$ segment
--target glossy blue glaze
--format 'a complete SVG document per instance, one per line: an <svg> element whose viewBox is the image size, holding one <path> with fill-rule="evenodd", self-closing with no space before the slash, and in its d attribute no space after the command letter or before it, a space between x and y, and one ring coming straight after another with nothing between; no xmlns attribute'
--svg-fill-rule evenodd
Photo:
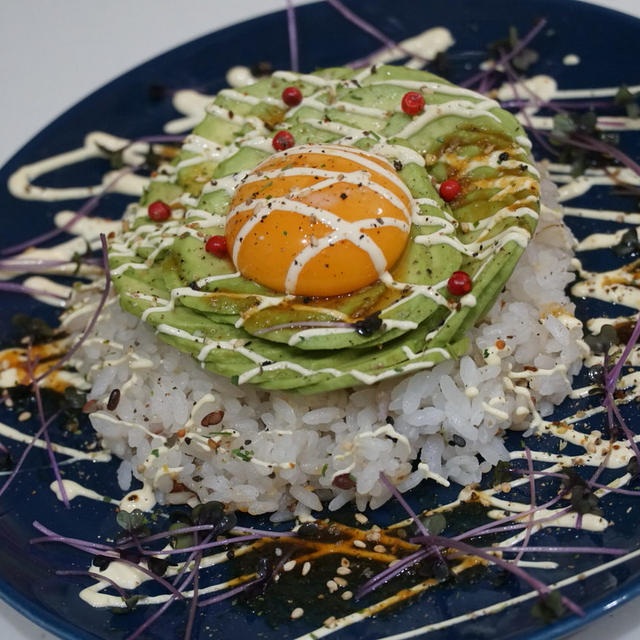
<svg viewBox="0 0 640 640"><path fill-rule="evenodd" d="M470 75L482 59L486 44L504 36L512 23L524 34L539 16L548 18L548 27L534 43L542 58L531 71L553 75L564 89L637 83L637 62L628 55L629 44L640 39L640 21L594 6L563 0L485 0L476 3L465 0L395 0L391 2L351 2L357 11L396 41L435 25L449 26L457 42L450 53L454 65L452 79L459 81ZM0 595L17 609L61 637L71 639L124 638L148 616L147 610L124 616L90 608L77 597L80 587L90 583L54 575L59 568L87 569L87 556L58 545L31 546L34 519L61 533L88 539L112 536L116 531L113 505L76 499L68 512L47 488L52 478L43 451L35 451L13 487L0 500ZM211 93L222 88L228 64L248 64L267 59L276 69L289 66L284 13L277 13L240 24L191 42L132 70L79 103L39 134L0 171L1 185L18 166L79 146L85 134L97 128L131 138L160 133L163 123L175 116L169 100L152 101L148 96L148 85L161 83L169 90L191 87ZM529 615L531 602L429 635L435 640L490 639L502 638L548 640L565 635L640 592L640 558L566 589L566 593L585 607L586 618L568 617L551 626L542 626ZM375 639L464 613L529 590L515 581L491 574L428 594L408 607L337 633L335 639ZM336 14L329 5L318 3L298 9L302 70L340 64L373 51L379 44ZM250 616L244 607L225 604L208 609L197 622L198 638L293 638L311 629L305 619L275 626L272 618ZM635 548L640 546L638 504L633 498L615 497L604 500L605 515L616 524L602 535L551 530L538 537L540 544L587 544ZM41 203L16 200L0 188L0 211L10 211L17 224L5 225L3 245L9 245L50 227L53 214L61 208L77 208L77 202ZM64 467L65 474L116 498L121 494L114 479L117 462L96 465L86 462ZM9 336L11 315L19 311L52 317L52 312L25 298L5 294L0 309L0 335ZM181 637L186 617L186 606L176 603L147 637L162 639ZM107 164L94 162L49 176L46 184L59 185L96 180ZM538 572L542 579L551 583L607 560L595 556L563 559L559 570ZM425 486L408 497L416 509L449 500L457 491ZM127 199L111 194L101 205L101 214L119 216ZM597 229L613 229L616 225L584 220L572 225L579 238ZM74 437L54 429L54 441L73 444L94 439L86 424L83 434ZM382 525L404 515L396 504L384 508L371 517ZM600 268L617 264L610 252L598 251L588 258ZM632 155L640 152L640 135L625 134L625 149ZM627 203L606 195L594 206L625 207ZM566 68L561 61L567 53L579 54L581 65ZM0 408L0 420L15 424L15 415ZM632 423L639 417L635 407L624 408ZM581 305L583 317L602 309ZM8 443L16 458L21 447ZM587 195L577 204L593 201Z"/></svg>

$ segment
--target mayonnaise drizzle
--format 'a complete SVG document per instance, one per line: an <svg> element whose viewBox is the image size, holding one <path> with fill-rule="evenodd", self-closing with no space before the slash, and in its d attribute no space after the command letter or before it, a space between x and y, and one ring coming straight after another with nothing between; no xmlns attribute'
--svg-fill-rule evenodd
<svg viewBox="0 0 640 640"><path fill-rule="evenodd" d="M583 433L573 426L604 410L598 407L567 418L562 425L545 421L538 415L526 388L517 386L513 389L528 399L533 425L536 429L583 448L585 454L572 456L533 450L533 459L551 464L546 470L560 470L562 465L584 464L596 467L603 463L610 469L620 469L626 465L632 454L629 444L624 442L615 450L597 433ZM104 155L100 146L115 150L129 141L95 131L86 137L83 147L22 167L10 178L9 189L13 195L26 199L51 201L85 197L100 193L115 175L109 172L98 185L57 189L34 186L34 180L58 168ZM629 271L623 268L603 274L582 273L586 281L574 285L574 293L604 300L620 302L640 310L640 296ZM420 66L419 56L432 57L452 44L451 36L446 29L432 29L402 43L402 48L380 54L376 61L384 62L403 56L406 50L416 54L408 66ZM579 178L570 177L569 166L549 163L552 178L561 185L560 198L565 201L602 186L614 184L611 175L601 170L589 170ZM571 99L615 96L618 87L570 90L559 90L551 78L541 76L528 80L526 86L519 86L520 99L527 99L527 89L533 90L546 99ZM493 613L535 597L534 591L459 616L389 636L383 640L404 640ZM453 114L463 117L485 116L496 120L491 110L498 104L488 100L465 104L455 99L438 106L439 111L426 113L406 127L401 135L408 135L433 118ZM166 131L183 131L197 125L212 97L182 90L174 96L174 105L185 117L167 124ZM640 213L567 207L567 215L640 225ZM481 492L481 500L494 508L488 514L495 518L527 510L530 505L497 498L494 490ZM33 260L63 256L70 258L85 244L79 238L50 249L28 251L21 258ZM608 570L640 555L640 551L635 551L558 582L551 588L560 588ZM134 589L147 579L142 573L113 562L106 573L124 587ZM122 606L121 598L102 593L108 583L99 582L81 592L81 597L93 606ZM323 637L375 613L366 609L299 637L305 640ZM615 246L624 230L608 234L591 234L578 245L579 252ZM105 451L85 452L55 444L53 450L76 460L106 461L111 457ZM200 162L203 157L223 159L219 149L192 136L188 143ZM146 180L132 175L120 179L112 190L131 195L139 195ZM639 128L640 122L618 117L600 117L600 128L625 131ZM455 220L424 215L421 223L441 226L440 235L423 236L448 242L446 233L454 230ZM70 498L83 497L102 501L105 497L65 478L65 487ZM632 373L622 377L619 385L630 389L623 401L628 402L639 397L640 374ZM308 123L348 137L362 134L352 127L308 119ZM254 80L245 69L230 70L230 84L238 88ZM0 424L0 435L26 443L33 439L8 425ZM88 221L76 224L76 231L94 245L97 235ZM635 185L640 184L638 177L626 168L610 167L618 178ZM601 518L587 516L581 526L599 532L609 524ZM535 125L541 128L551 128L551 119L536 116L534 104L526 108ZM133 145L127 153L130 165L141 160L147 147ZM575 514L552 519L546 526L575 526ZM302 80L323 90L332 83L316 76L302 76ZM510 377L514 380L552 374L545 370L534 372L511 372ZM240 141L248 146L267 147L268 139L255 135ZM154 502L146 487L135 493L149 509ZM253 104L254 99L240 92L227 90L227 97ZM202 560L205 567L226 561L226 554L218 554ZM379 113L342 102L340 106L363 115ZM231 180L223 179L218 187L232 192L236 179L235 175ZM422 462L421 469L425 476L446 484ZM229 582L206 586L201 593L223 590ZM443 512L469 497L463 488L457 502L438 508ZM595 332L607 319L597 318L589 322L590 329ZM630 481L629 474L623 474L611 486L624 486ZM572 392L574 398L587 397L590 386ZM167 596L142 599L141 605L165 601ZM217 344L204 344L199 359L204 359L208 350L217 348ZM453 87L448 92L453 96L470 95L464 90ZM499 96L504 99L516 97L504 86ZM501 410L488 403L486 409L501 418ZM298 79L293 73L277 72L276 77ZM69 212L60 212L55 222L68 220ZM238 274L224 274L206 280L233 278ZM535 515L536 520L554 513L552 509ZM143 264L126 263L125 268L146 268ZM523 451L511 452L512 459L524 457ZM510 238L521 244L527 240L523 235ZM157 331L176 332L172 328L161 325ZM44 440L35 440L35 447L46 448ZM523 478L512 482L513 487L529 481ZM132 247L122 246L123 255L129 255ZM575 64L575 58L567 56L564 64ZM236 116L237 121L259 126L250 119L241 120ZM407 88L420 88L408 83L396 83ZM59 493L58 483L52 483L52 491ZM243 345L235 343L230 347L240 351ZM629 87L631 92L639 92L640 86ZM532 210L527 208L521 215L532 215ZM519 533L508 542L523 539ZM174 575L179 568L170 568L169 575ZM175 232L185 232L183 226L177 226ZM13 273L1 273L0 277L12 277ZM313 96L306 105L314 107ZM420 204L436 206L431 200ZM83 273L90 274L91 269L83 267ZM55 273L65 273L64 269L56 268ZM406 149L409 158L416 153ZM218 116L223 110L212 109ZM498 245L504 239L493 239ZM390 427L393 437L399 435ZM188 339L199 338L180 334ZM524 138L519 144L529 144Z"/></svg>

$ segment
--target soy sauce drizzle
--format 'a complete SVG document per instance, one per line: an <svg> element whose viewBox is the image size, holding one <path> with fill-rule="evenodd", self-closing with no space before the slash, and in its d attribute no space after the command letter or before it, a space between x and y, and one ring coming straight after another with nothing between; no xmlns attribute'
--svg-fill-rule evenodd
<svg viewBox="0 0 640 640"><path fill-rule="evenodd" d="M584 433L573 427L590 415L602 412L603 407L595 407L579 415L569 416L559 423L548 422L539 417L532 406L533 419L531 427L583 448L584 453L576 455L552 454L545 451L531 451L532 459L551 465L543 470L547 473L561 472L564 465L578 465L598 467L603 463L611 469L628 469L633 459L628 443L609 441L596 432ZM476 491L464 488L456 502L438 508L433 512L442 513L471 501L479 501L494 510L488 512L489 519L498 511L516 514L526 512L527 504L498 498L501 492L495 489ZM551 165L552 176L565 185L561 192L562 199L568 199L600 185L613 184L612 179L605 173L591 172L582 180L568 179L567 166ZM321 637L376 612L381 609L369 608L341 619L331 621L315 632L303 637ZM626 395L618 400L621 405L637 399L640 376L634 372L622 376L620 387L628 389ZM579 579L585 575L592 575L636 556L640 552L634 551L627 555L562 581L557 586L563 586ZM543 526L575 526L577 514L560 513L556 511L546 515L550 518ZM583 215L604 220L619 218L621 222L626 217L620 212L576 211L569 208L569 214ZM485 615L536 594L531 593L486 608L462 617ZM610 491L626 486L633 478L631 473L625 473L605 489L598 489L595 494L604 495ZM610 298L611 290L607 291L592 276L581 271L592 290L588 293ZM603 517L582 518L581 527L600 531L609 524ZM427 626L409 632L402 637L412 637L435 628L443 628L463 621L459 619ZM596 93L592 90L563 92L556 91L555 95L572 99ZM615 120L615 127L630 129L634 124L629 118ZM620 277L622 285L629 271L623 268L609 274L613 279ZM60 193L49 192L45 190L35 196L44 199L57 199ZM574 397L584 397L591 387L584 387L573 392ZM353 542L360 539L356 533L344 533L348 529L342 528L342 533ZM524 478L510 482L510 489L530 480ZM521 533L509 538L509 543L519 542L525 534ZM638 349L634 348L631 357L631 363L636 365L638 358ZM618 242L617 235L613 238L601 238L598 242ZM512 459L522 458L525 452L513 451ZM419 590L419 585L409 589L409 597ZM543 120L535 120L541 128L549 124ZM622 321L622 325L635 321L633 317ZM627 216L626 220L636 223L634 216ZM630 182L637 181L637 177L627 176ZM407 522L397 524L396 528L407 526ZM593 319L591 325L596 326L599 319ZM605 95L612 95L609 89L604 89ZM133 184L122 189L135 189ZM257 548L268 543L256 543ZM194 96L194 102L203 98ZM613 234L600 234L607 237ZM63 164L70 158L64 158ZM583 240L583 248L587 248Z"/></svg>

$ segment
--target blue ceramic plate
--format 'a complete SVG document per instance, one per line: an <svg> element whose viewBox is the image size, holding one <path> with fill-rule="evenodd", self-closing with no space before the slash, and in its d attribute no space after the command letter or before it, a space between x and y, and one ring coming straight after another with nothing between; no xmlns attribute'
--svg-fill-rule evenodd
<svg viewBox="0 0 640 640"><path fill-rule="evenodd" d="M537 17L547 17L548 27L534 44L541 57L532 72L554 75L562 88L613 86L637 81L637 61L628 54L629 43L640 40L640 22L627 16L593 6L564 0L540 0L516 3L509 0L429 0L395 0L391 2L353 2L354 9L397 41L434 25L448 26L454 36L452 80L460 81L474 71L488 42L504 37L511 24L525 34ZM122 615L90 608L78 598L79 584L89 584L54 575L59 568L87 569L87 557L62 546L36 547L29 545L34 517L60 533L88 539L115 534L114 506L76 498L69 512L50 493L51 472L43 452L37 450L29 457L26 469L0 501L0 595L18 610L61 637L71 639L124 638L144 620L148 610ZM129 138L160 133L165 122L176 116L169 100L150 100L148 86L161 83L169 90L190 87L209 93L222 89L227 66L269 60L276 69L289 67L285 15L281 12L242 23L191 42L130 71L79 103L33 139L0 172L0 185L20 166L80 146L86 133L96 128ZM433 640L472 638L551 639L570 632L640 592L640 557L603 570L565 590L587 610L586 618L567 617L547 627L530 616L531 601L429 634ZM490 572L429 594L407 607L336 633L334 638L380 638L460 615L530 591L526 586ZM336 14L329 5L320 3L298 9L302 70L341 64L372 52L379 43ZM285 623L272 616L254 616L243 607L224 604L208 609L197 622L197 638L295 638L313 628L306 619ZM616 523L603 534L546 531L539 544L568 543L640 548L637 505L633 498L609 497L604 503L605 516ZM50 204L17 200L0 188L0 211L10 211L15 224L3 226L3 245L10 245L51 227L52 214L63 208L77 208L75 201ZM76 478L108 495L120 495L115 479L116 461L109 464L78 463L64 467L67 478ZM23 297L4 295L0 311L0 335L11 335L10 318L18 311L51 317L53 312ZM45 183L52 186L95 182L107 165L96 161L48 175ZM187 607L175 603L148 637L163 639L182 637ZM603 556L572 557L557 569L540 575L549 584L607 562ZM458 491L416 492L409 499L417 509L447 501ZM101 205L101 214L119 216L127 199L110 194ZM81 437L54 430L54 440L72 445L93 440L87 427ZM616 225L581 220L574 230L580 238L597 228L610 230ZM372 516L381 524L403 516L397 505L391 505ZM595 207L624 208L627 203L600 192ZM631 155L640 151L639 135L625 133L624 146ZM599 251L594 259L602 269L614 263L612 256ZM567 53L578 54L582 63L569 68L561 62ZM0 409L0 420L16 425L15 413ZM628 416L638 419L638 410L627 407ZM8 443L16 458L21 445ZM587 305L580 312L589 315Z"/></svg>

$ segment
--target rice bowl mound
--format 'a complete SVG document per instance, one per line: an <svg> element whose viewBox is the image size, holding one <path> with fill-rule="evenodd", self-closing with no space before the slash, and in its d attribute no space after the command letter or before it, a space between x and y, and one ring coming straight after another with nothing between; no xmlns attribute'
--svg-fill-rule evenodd
<svg viewBox="0 0 640 640"><path fill-rule="evenodd" d="M91 387L88 398L97 400L97 410L90 414L90 421L108 449L122 459L118 480L124 491L129 488L133 476L149 485L163 504L217 500L252 514L270 513L273 521L283 521L321 509L324 501L332 511L353 500L359 509L380 507L391 495L378 478L382 471L404 492L424 481L473 483L499 461L509 459L501 436L507 428L528 428L566 397L583 360L582 327L564 290L570 281L573 238L556 211L552 184L543 181L543 205L537 230L501 295L482 323L470 331L470 350L458 361L450 360L427 370L367 386L306 396L267 391L248 385L239 385L202 369L192 357L161 341L146 323L119 308L117 296L110 296L93 332L74 357L74 364ZM100 291L95 284L77 289L61 326L72 334L81 333L99 301ZM110 393L117 388L121 394L116 409L106 409Z"/></svg>

